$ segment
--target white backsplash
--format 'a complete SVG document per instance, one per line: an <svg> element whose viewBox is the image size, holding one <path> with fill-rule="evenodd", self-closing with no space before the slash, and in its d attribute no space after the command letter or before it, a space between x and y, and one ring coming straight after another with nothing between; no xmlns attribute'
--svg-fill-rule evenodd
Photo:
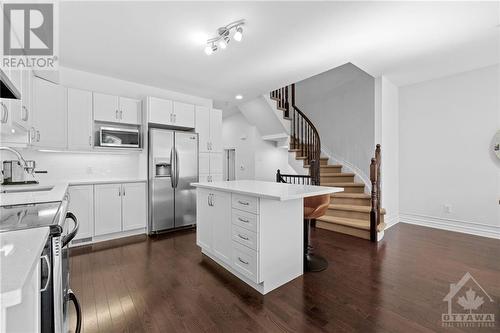
<svg viewBox="0 0 500 333"><path fill-rule="evenodd" d="M92 152L58 152L40 151L25 149L18 149L26 160L36 160L36 170L47 170L48 174L36 174L35 176L39 181L46 182L90 180L123 179L146 179L147 175L147 156L146 152L123 153L105 152L94 153ZM15 159L15 156L8 153L2 152L0 159Z"/></svg>

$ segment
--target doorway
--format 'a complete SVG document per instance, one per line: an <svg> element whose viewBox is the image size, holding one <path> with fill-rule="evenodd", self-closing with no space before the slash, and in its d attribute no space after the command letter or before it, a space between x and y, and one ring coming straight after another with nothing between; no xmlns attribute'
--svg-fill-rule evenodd
<svg viewBox="0 0 500 333"><path fill-rule="evenodd" d="M235 149L225 149L224 151L223 172L223 176L225 181L235 180Z"/></svg>

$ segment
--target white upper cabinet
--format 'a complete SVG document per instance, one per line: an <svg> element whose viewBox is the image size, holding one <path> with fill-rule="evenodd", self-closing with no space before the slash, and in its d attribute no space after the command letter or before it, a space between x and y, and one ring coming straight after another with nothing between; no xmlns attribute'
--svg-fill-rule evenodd
<svg viewBox="0 0 500 333"><path fill-rule="evenodd" d="M210 135L211 147L211 151L216 152L223 152L222 141L222 110L212 109L210 113Z"/></svg>
<svg viewBox="0 0 500 333"><path fill-rule="evenodd" d="M203 106L196 106L196 125L195 130L198 134L199 140L199 152L209 152L210 144L210 108ZM201 174L201 169L200 172Z"/></svg>
<svg viewBox="0 0 500 333"><path fill-rule="evenodd" d="M195 106L192 104L151 97L147 97L146 101L147 105L148 122L151 123L176 127L189 128L195 128Z"/></svg>
<svg viewBox="0 0 500 333"><path fill-rule="evenodd" d="M68 88L67 98L68 110L68 149L78 149L87 150L92 148L92 92L72 88Z"/></svg>
<svg viewBox="0 0 500 333"><path fill-rule="evenodd" d="M121 97L113 95L105 94L94 92L93 94L93 98L94 120L109 122L115 122L131 124L141 124L141 104L140 100Z"/></svg>
<svg viewBox="0 0 500 333"><path fill-rule="evenodd" d="M196 131L199 135L199 148L200 152L222 152L222 111L201 106L196 106Z"/></svg>
<svg viewBox="0 0 500 333"><path fill-rule="evenodd" d="M32 85L33 79L31 70L23 70L21 76L21 102L20 107L17 112L13 114L13 118L16 123L23 128L27 130L31 127L33 114L32 109L32 93L33 89Z"/></svg>
<svg viewBox="0 0 500 333"><path fill-rule="evenodd" d="M129 98L121 97L119 98L120 118L120 122L130 124L141 124L141 114L142 104L140 100L133 99Z"/></svg>
<svg viewBox="0 0 500 333"><path fill-rule="evenodd" d="M93 98L94 120L112 122L119 122L120 118L119 109L119 100L117 96L99 93L93 92Z"/></svg>
<svg viewBox="0 0 500 333"><path fill-rule="evenodd" d="M185 103L174 101L173 104L173 121L175 126L190 128L195 128L195 106L192 104Z"/></svg>
<svg viewBox="0 0 500 333"><path fill-rule="evenodd" d="M35 77L33 80L33 134L31 142L33 146L49 148L66 148L67 144L67 89L59 85Z"/></svg>
<svg viewBox="0 0 500 333"><path fill-rule="evenodd" d="M173 103L171 100L161 99L153 97L148 97L146 101L147 107L148 122L158 124L169 125L173 125L173 119L172 115L173 109Z"/></svg>

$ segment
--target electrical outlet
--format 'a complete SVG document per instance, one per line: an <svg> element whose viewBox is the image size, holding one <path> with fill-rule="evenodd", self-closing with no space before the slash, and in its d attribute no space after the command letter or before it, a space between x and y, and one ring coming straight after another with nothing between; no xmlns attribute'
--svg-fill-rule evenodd
<svg viewBox="0 0 500 333"><path fill-rule="evenodd" d="M452 213L452 208L450 204L446 204L442 207L444 208L444 212L450 214L448 213Z"/></svg>

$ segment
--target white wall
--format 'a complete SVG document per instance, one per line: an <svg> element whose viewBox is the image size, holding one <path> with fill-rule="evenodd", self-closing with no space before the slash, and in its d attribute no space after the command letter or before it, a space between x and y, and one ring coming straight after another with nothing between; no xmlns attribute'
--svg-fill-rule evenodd
<svg viewBox="0 0 500 333"><path fill-rule="evenodd" d="M381 174L382 207L386 209L385 224L389 227L399 222L399 94L398 87L385 77L380 77L375 80L375 142L381 144L382 157Z"/></svg>
<svg viewBox="0 0 500 333"><path fill-rule="evenodd" d="M288 167L288 151L285 149L277 148L275 144L261 139L261 135L254 125L253 127L241 113L236 113L223 119L222 136L224 149L235 148L236 152L236 179L252 179L270 181L275 181L276 170L279 169L284 173L295 173Z"/></svg>
<svg viewBox="0 0 500 333"><path fill-rule="evenodd" d="M500 126L499 81L500 67L497 65L400 88L400 201L401 221L406 222L500 238L500 212L499 208L500 190L500 162L492 152L492 138ZM445 205L452 210L448 213Z"/></svg>
<svg viewBox="0 0 500 333"><path fill-rule="evenodd" d="M63 180L76 180L122 178L136 178L147 179L147 154L146 150L140 153L115 153L103 152L99 153L81 152L42 152L29 149L23 149L23 155L27 159L34 159L37 163L37 169L49 171L47 175L40 174L36 176L42 180L52 181ZM60 67L58 79L59 83L64 86L140 99L150 96L170 99L212 107L212 100L166 90L159 88L122 80L87 72L77 70L65 67ZM14 159L13 155L1 154L0 159Z"/></svg>
<svg viewBox="0 0 500 333"><path fill-rule="evenodd" d="M308 116L318 129L321 140L322 148L328 154L357 173L366 182L369 178L369 164L375 148L374 135L374 96L375 92L374 85L374 78L352 64L349 63L296 83L296 105Z"/></svg>

